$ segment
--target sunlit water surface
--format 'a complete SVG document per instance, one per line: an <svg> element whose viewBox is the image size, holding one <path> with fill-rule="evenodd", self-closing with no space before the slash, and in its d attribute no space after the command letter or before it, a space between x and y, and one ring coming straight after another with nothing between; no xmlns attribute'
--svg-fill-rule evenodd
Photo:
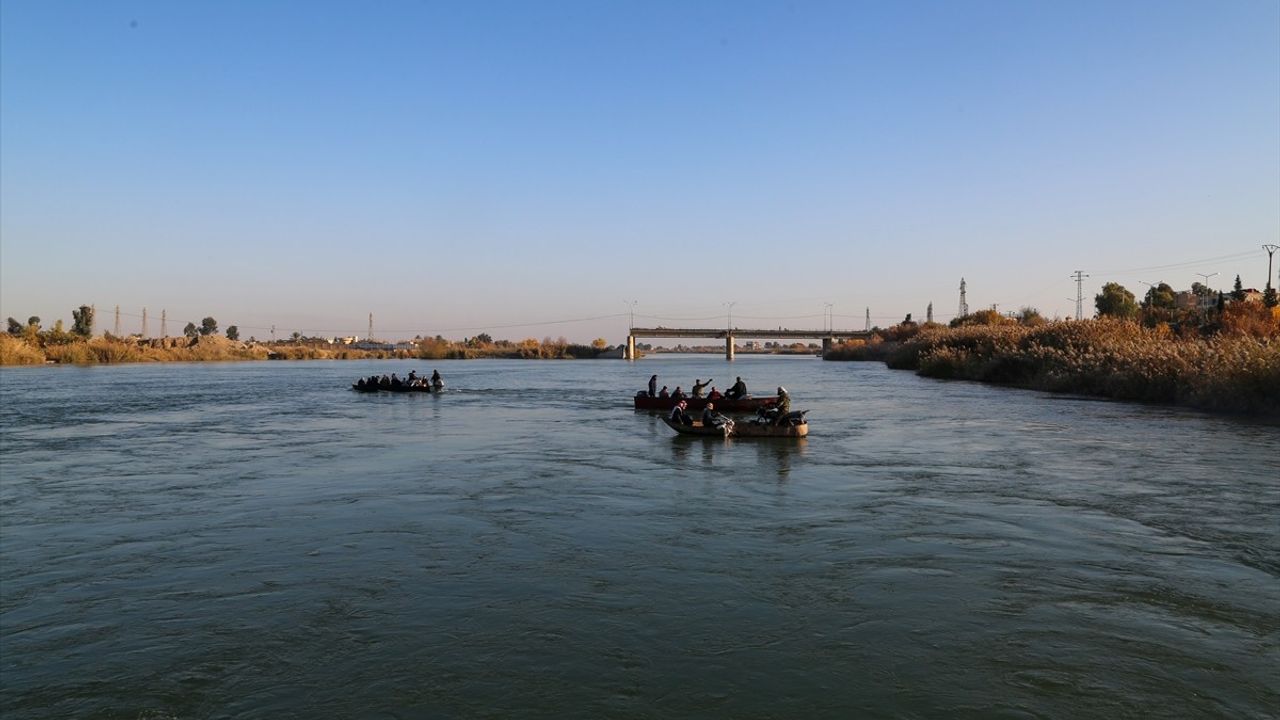
<svg viewBox="0 0 1280 720"><path fill-rule="evenodd" d="M696 718L1262 718L1280 715L1280 428L1164 407L1075 400L975 384L935 382L870 364L787 358L681 356L624 361L305 362L12 369L0 371L0 714L7 718L547 717ZM807 441L678 438L655 417L631 410L630 395L654 373L672 387L710 376L723 389L740 373L756 392L785 384L812 421ZM435 369L450 383L444 395L358 395L347 388L357 375Z"/></svg>

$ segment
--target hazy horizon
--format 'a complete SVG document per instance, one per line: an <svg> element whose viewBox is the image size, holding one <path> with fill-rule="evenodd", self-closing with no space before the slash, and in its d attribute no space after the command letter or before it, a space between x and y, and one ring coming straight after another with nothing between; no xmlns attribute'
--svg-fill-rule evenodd
<svg viewBox="0 0 1280 720"><path fill-rule="evenodd" d="M112 330L118 304L123 332L138 332L145 306L151 335L159 336L162 309L170 336L209 315L247 336L365 335L372 312L375 337L474 336L624 340L632 311L637 325L725 326L754 327L861 327L924 317L930 301L939 320L955 316L962 276L970 309L1036 307L1047 316L1074 316L1075 270L1084 270L1085 315L1103 282L1118 281L1139 296L1155 281L1184 290L1207 274L1213 288L1266 287L1266 243L1280 243L1280 4L1272 2L970 3L434 4L39 3L0 4L0 316L70 322L73 307L96 304L98 329Z"/></svg>

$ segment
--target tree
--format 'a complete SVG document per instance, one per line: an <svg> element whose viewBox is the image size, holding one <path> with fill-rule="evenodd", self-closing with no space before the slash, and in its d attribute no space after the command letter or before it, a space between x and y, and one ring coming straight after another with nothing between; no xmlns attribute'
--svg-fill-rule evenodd
<svg viewBox="0 0 1280 720"><path fill-rule="evenodd" d="M489 334L485 333L480 333L475 336L474 340L478 343L485 345L492 344L493 340Z"/></svg>
<svg viewBox="0 0 1280 720"><path fill-rule="evenodd" d="M40 316L30 316L27 321L27 325L39 329L41 322Z"/></svg>
<svg viewBox="0 0 1280 720"><path fill-rule="evenodd" d="M1239 275L1237 274L1233 287L1233 291L1231 293L1231 299L1238 302L1245 300L1245 294L1241 280Z"/></svg>
<svg viewBox="0 0 1280 720"><path fill-rule="evenodd" d="M301 340L301 333L297 331L294 331L291 336L292 339L295 343Z"/></svg>
<svg viewBox="0 0 1280 720"><path fill-rule="evenodd" d="M1124 319L1132 319L1137 315L1138 307L1134 295L1118 283L1110 282L1104 285L1100 293L1095 296L1095 305L1098 317L1112 317Z"/></svg>
<svg viewBox="0 0 1280 720"><path fill-rule="evenodd" d="M1265 307L1274 308L1280 303L1280 299L1277 298L1277 292L1276 288L1268 286L1264 292L1263 297L1263 303Z"/></svg>
<svg viewBox="0 0 1280 720"><path fill-rule="evenodd" d="M227 327L226 336L229 340L238 341L239 337L238 327L234 325Z"/></svg>
<svg viewBox="0 0 1280 720"><path fill-rule="evenodd" d="M200 326L199 331L200 335L207 336L213 335L217 333L217 321L212 317L207 317L202 320L201 328Z"/></svg>
<svg viewBox="0 0 1280 720"><path fill-rule="evenodd" d="M1020 324L1028 326L1037 326L1045 324L1046 321L1037 308L1029 306L1023 306L1015 317Z"/></svg>
<svg viewBox="0 0 1280 720"><path fill-rule="evenodd" d="M73 324L72 333L81 337L89 337L92 333L94 315L94 311L92 307L87 305L83 305L77 310L73 310Z"/></svg>
<svg viewBox="0 0 1280 720"><path fill-rule="evenodd" d="M607 340L604 338L596 338L592 343L593 348L598 351L602 351L608 348L609 345Z"/></svg>
<svg viewBox="0 0 1280 720"><path fill-rule="evenodd" d="M23 325L14 318L12 317L7 317L8 329L8 333L12 335L20 335L23 330Z"/></svg>
<svg viewBox="0 0 1280 720"><path fill-rule="evenodd" d="M196 326L193 322L188 322L184 329L184 335L189 338L195 338L198 334L198 330Z"/></svg>
<svg viewBox="0 0 1280 720"><path fill-rule="evenodd" d="M1163 282L1156 285L1151 286L1144 298L1144 306L1148 308L1173 309L1176 305L1176 293L1168 284Z"/></svg>

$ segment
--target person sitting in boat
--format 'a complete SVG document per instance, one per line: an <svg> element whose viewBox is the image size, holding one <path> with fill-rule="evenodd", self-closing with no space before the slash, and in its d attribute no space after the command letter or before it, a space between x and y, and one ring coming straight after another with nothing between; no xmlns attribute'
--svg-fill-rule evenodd
<svg viewBox="0 0 1280 720"><path fill-rule="evenodd" d="M692 397L696 398L700 398L704 396L704 389L714 380L710 377L707 382L703 383L700 379L696 379L692 389Z"/></svg>
<svg viewBox="0 0 1280 720"><path fill-rule="evenodd" d="M670 397L670 392L668 391L668 387L664 385L658 393L656 397L662 398L666 398Z"/></svg>
<svg viewBox="0 0 1280 720"><path fill-rule="evenodd" d="M412 386L415 382L417 378L416 370L411 370L407 378L408 383Z"/></svg>
<svg viewBox="0 0 1280 720"><path fill-rule="evenodd" d="M728 422L728 418L721 414L714 411L714 403L708 402L703 411L701 420L704 427L722 427Z"/></svg>
<svg viewBox="0 0 1280 720"><path fill-rule="evenodd" d="M738 376L734 385L728 390L724 394L726 398L736 400L741 398L747 394L747 389L745 383L740 376Z"/></svg>
<svg viewBox="0 0 1280 720"><path fill-rule="evenodd" d="M686 401L680 400L673 408L669 418L672 422L684 425L692 425L692 420L686 412L688 405Z"/></svg>
<svg viewBox="0 0 1280 720"><path fill-rule="evenodd" d="M710 391L706 397L710 400L718 400L724 397L713 385Z"/></svg>
<svg viewBox="0 0 1280 720"><path fill-rule="evenodd" d="M648 397L652 398L656 396L657 379L657 375L655 374L651 376L648 382Z"/></svg>
<svg viewBox="0 0 1280 720"><path fill-rule="evenodd" d="M671 394L672 398L682 399L688 397L686 393L683 392L681 386L677 386L677 387Z"/></svg>
<svg viewBox="0 0 1280 720"><path fill-rule="evenodd" d="M391 385L391 378L385 374L379 379L379 386L383 388L389 388Z"/></svg>
<svg viewBox="0 0 1280 720"><path fill-rule="evenodd" d="M780 424L790 411L790 399L789 394L784 387L779 386L777 390L777 402L775 407L776 415L774 419L776 424Z"/></svg>
<svg viewBox="0 0 1280 720"><path fill-rule="evenodd" d="M431 385L434 390L438 391L444 389L444 383L442 378L438 371L439 370L434 370L431 379Z"/></svg>

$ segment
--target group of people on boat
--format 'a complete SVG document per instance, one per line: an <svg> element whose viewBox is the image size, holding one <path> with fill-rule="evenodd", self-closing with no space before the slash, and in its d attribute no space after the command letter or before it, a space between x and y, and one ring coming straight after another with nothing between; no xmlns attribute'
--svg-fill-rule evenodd
<svg viewBox="0 0 1280 720"><path fill-rule="evenodd" d="M731 424L732 420L715 410L714 402L708 402L704 408L701 417L703 427L723 427L727 424ZM673 407L669 418L672 422L687 426L691 426L694 422L687 412L688 406L687 401L682 400Z"/></svg>
<svg viewBox="0 0 1280 720"><path fill-rule="evenodd" d="M430 378L416 374L416 370L411 370L406 378L402 379L395 373L380 376L374 375L367 378L361 378L355 384L356 389L363 390L381 389L387 390L413 389L440 392L444 387L444 382L438 370L434 370Z"/></svg>
<svg viewBox="0 0 1280 720"><path fill-rule="evenodd" d="M647 394L651 398L684 398L688 397L699 398L705 397L710 400L714 401L722 398L734 400L748 396L746 383L738 376L734 385L728 390L722 393L714 386L709 386L714 378L710 378L704 383L699 377L692 386L690 394L686 394L681 386L677 386L674 391L669 391L665 384L661 389L657 389L658 377L655 373L649 380ZM709 392L704 391L707 386L711 387Z"/></svg>

